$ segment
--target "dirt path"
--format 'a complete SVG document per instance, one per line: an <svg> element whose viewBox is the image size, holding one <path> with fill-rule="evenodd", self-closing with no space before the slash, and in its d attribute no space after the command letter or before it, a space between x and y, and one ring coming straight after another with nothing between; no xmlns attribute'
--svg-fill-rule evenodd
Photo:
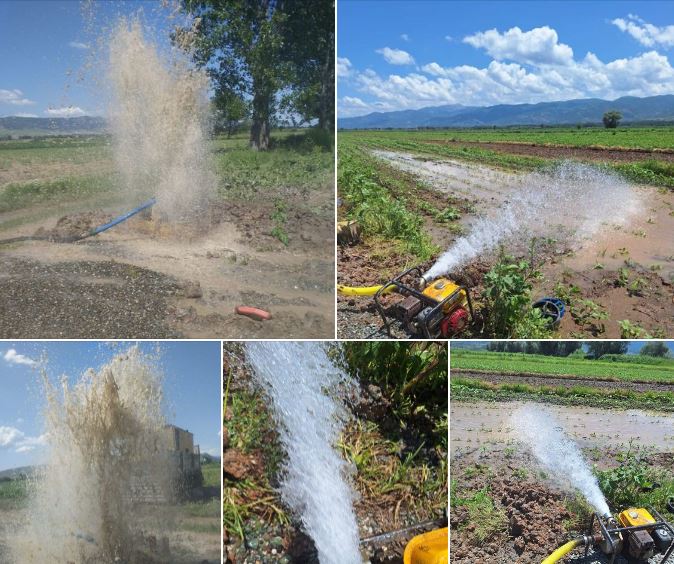
<svg viewBox="0 0 674 564"><path fill-rule="evenodd" d="M638 445L651 447L660 452L674 452L674 417L665 415L637 410L624 411L585 407L547 405L543 408L554 416L581 448L616 448L627 445L631 441ZM461 451L476 449L486 444L491 450L502 451L515 440L514 428L510 418L513 412L526 403L522 402L493 403L487 402L466 403L454 401L450 403L450 452L452 456Z"/></svg>
<svg viewBox="0 0 674 564"><path fill-rule="evenodd" d="M614 381L581 377L570 377L555 375L536 375L506 374L479 372L472 372L468 370L459 370L453 369L451 374L458 377L473 378L494 383L522 383L534 386L549 386L569 388L580 386L587 386L595 388L630 390L640 392L648 391L669 392L674 392L674 383L638 382L622 380Z"/></svg>
<svg viewBox="0 0 674 564"><path fill-rule="evenodd" d="M0 277L0 335L5 338L76 337L155 338L176 336L222 338L328 337L334 334L333 228L323 216L325 209L313 214L305 203L290 207L287 229L291 243L286 247L271 234L273 205L231 203L214 206L199 228L161 224L148 219L136 218L98 236L73 244L34 241L0 247L3 262L7 266ZM0 231L0 238L33 233L40 227L51 228L57 222L54 216ZM274 318L269 322L262 323L235 315L236 305L252 305L270 310ZM113 214L121 210L112 205L106 212ZM322 196L314 196L314 204L320 203Z"/></svg>
<svg viewBox="0 0 674 564"><path fill-rule="evenodd" d="M466 141L436 140L426 140L425 143L437 145L462 146L473 146L491 150L502 153L539 157L549 159L570 159L594 162L608 161L617 162L635 162L653 159L669 162L674 162L674 151L652 151L641 149L633 149L625 148L621 149L578 147L554 146L539 145L531 143L486 142Z"/></svg>

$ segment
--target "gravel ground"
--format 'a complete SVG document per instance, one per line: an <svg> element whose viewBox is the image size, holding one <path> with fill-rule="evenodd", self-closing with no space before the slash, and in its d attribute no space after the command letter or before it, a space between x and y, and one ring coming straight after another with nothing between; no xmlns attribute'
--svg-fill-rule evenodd
<svg viewBox="0 0 674 564"><path fill-rule="evenodd" d="M108 338L112 336L119 338L173 338L179 336L166 324L172 313L165 299L179 291L178 285L172 278L141 268L112 261L94 262L67 262L47 264L5 256L0 281L0 338Z"/></svg>

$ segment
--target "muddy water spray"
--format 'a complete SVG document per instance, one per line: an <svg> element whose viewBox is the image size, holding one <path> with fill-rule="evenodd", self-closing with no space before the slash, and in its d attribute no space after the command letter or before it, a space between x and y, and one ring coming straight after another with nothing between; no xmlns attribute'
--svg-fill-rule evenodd
<svg viewBox="0 0 674 564"><path fill-rule="evenodd" d="M282 497L301 519L304 527L315 543L321 564L360 564L358 528L352 506L353 493L345 479L346 465L334 448L346 417L345 406L339 398L342 392L355 389L353 380L331 361L323 344L314 342L254 342L247 345L247 356L254 371L254 380L265 389L271 401L281 440L287 456L281 488Z"/></svg>
<svg viewBox="0 0 674 564"><path fill-rule="evenodd" d="M517 409L512 415L511 423L519 439L530 447L533 453L541 464L562 487L575 488L581 492L587 500L602 516L610 513L606 500L598 485L597 479L592 473L576 443L566 436L561 426L551 412L531 406L524 406Z"/></svg>
<svg viewBox="0 0 674 564"><path fill-rule="evenodd" d="M71 562L77 564L92 562L136 562L138 536L141 526L136 517L135 506L140 484L152 484L152 488L168 493L171 479L166 461L161 454L163 419L161 377L151 360L135 347L117 356L99 371L90 370L72 387L64 377L59 386L54 386L44 377L46 397L45 425L48 436L49 452L47 464L35 480L31 493L28 522L11 540L10 553L15 563L34 564L49 562Z"/></svg>
<svg viewBox="0 0 674 564"><path fill-rule="evenodd" d="M442 255L425 275L426 280L450 273L475 258L494 249L499 245L516 236L525 239L533 237L555 237L561 234L579 242L597 232L604 224L621 225L640 209L639 198L631 185L616 175L591 166L565 161L548 174L536 172L523 175L519 178L521 186L508 196L508 200L493 216L480 217L471 225L469 234L460 238Z"/></svg>
<svg viewBox="0 0 674 564"><path fill-rule="evenodd" d="M170 220L192 220L205 206L216 187L216 179L207 146L208 119L207 76L201 71L192 67L176 48L170 55L161 55L155 44L145 38L139 19L128 20L121 18L112 33L109 46L109 67L107 75L112 97L109 113L110 125L113 134L116 164L128 190L145 196L154 195L158 201L153 211Z"/></svg>

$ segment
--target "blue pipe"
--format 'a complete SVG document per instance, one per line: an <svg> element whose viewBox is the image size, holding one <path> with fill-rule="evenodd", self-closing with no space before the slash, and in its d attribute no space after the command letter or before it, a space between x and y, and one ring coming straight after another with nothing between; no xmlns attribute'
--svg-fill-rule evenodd
<svg viewBox="0 0 674 564"><path fill-rule="evenodd" d="M156 199L152 198L143 204L132 210L118 217L107 223L95 228L90 231L89 236L96 235L111 228L135 215L140 212L152 206L156 203Z"/></svg>

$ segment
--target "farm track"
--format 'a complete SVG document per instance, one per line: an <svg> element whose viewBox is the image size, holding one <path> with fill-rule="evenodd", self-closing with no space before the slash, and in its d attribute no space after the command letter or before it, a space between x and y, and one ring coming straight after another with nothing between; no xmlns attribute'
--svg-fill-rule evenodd
<svg viewBox="0 0 674 564"><path fill-rule="evenodd" d="M607 389L618 389L639 392L655 391L660 392L674 392L674 380L670 383L635 381L599 379L580 376L548 375L531 375L483 372L459 369L452 369L452 375L464 378L470 378L497 384L504 383L518 383L533 386L560 387L571 388L580 386Z"/></svg>
<svg viewBox="0 0 674 564"><path fill-rule="evenodd" d="M631 148L601 148L540 145L532 143L521 143L461 141L441 140L420 140L420 143L435 145L457 147L468 146L491 150L501 153L514 155L538 157L548 159L573 159L582 161L601 162L636 162L648 160L656 160L674 163L674 151L655 151Z"/></svg>

